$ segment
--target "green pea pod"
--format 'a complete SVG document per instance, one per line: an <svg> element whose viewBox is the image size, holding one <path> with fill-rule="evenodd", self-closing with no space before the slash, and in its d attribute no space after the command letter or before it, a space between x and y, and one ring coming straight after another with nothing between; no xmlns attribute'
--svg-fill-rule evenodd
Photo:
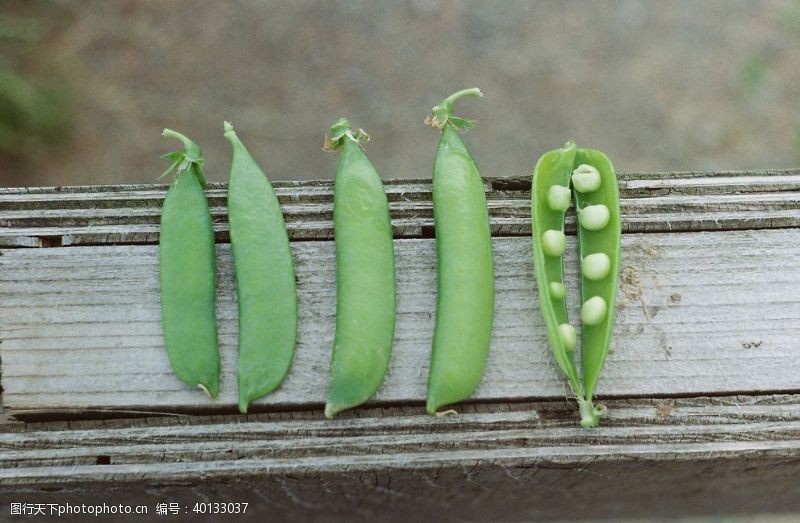
<svg viewBox="0 0 800 523"><path fill-rule="evenodd" d="M569 201L570 190L569 186L577 147L571 142L563 148L545 153L539 160L535 168L532 189L532 215L534 268L537 282L555 282L555 287L548 284L539 284L538 288L542 314L546 327L548 338L555 361L567 378L573 393L582 397L582 391L577 373L574 355L574 346L570 346L571 337L564 338L559 328L563 325L569 325L563 286L563 264L562 257L545 253L541 236L547 231L556 231L563 233L565 214ZM566 204L556 205L551 208L548 202L548 196L553 186L563 187L566 195Z"/></svg>
<svg viewBox="0 0 800 523"><path fill-rule="evenodd" d="M484 187L479 170L457 132L472 127L474 122L453 117L453 102L463 96L482 96L477 88L455 93L433 108L433 115L425 122L442 130L433 171L433 197L437 252L437 304L430 373L428 383L427 412L434 415L440 407L461 401L469 397L480 383L488 356L493 321L494 287L491 234Z"/></svg>
<svg viewBox="0 0 800 523"><path fill-rule="evenodd" d="M162 135L182 140L185 151L176 151L163 156L173 162L161 177L177 172L164 200L161 218L159 242L159 260L162 327L166 349L172 368L180 379L192 387L201 387L212 399L218 395L220 366L217 339L215 307L215 279L216 275L214 231L207 201L204 194L205 182L202 170L203 161L200 148L182 134L166 129Z"/></svg>
<svg viewBox="0 0 800 523"><path fill-rule="evenodd" d="M579 149L571 141L564 148L548 152L539 159L534 171L532 185L532 230L534 263L541 310L554 357L578 400L583 427L596 427L605 407L593 405L593 393L609 347L614 325L614 310L619 268L621 231L618 186L613 168L607 158L597 150ZM563 280L563 253L565 249L564 219L574 192L578 219L578 235L581 259L581 318L583 325L582 369L583 387L578 377L575 362L576 331L568 321Z"/></svg>
<svg viewBox="0 0 800 523"><path fill-rule="evenodd" d="M587 264L584 262L581 284L581 297L584 304L595 296L604 300L606 313L598 324L583 323L582 367L586 401L591 403L598 378L608 352L613 331L621 249L621 228L619 191L615 172L611 163L605 155L599 151L590 149L578 149L575 160L575 166L588 165L597 170L600 175L601 183L598 189L588 192L581 192L574 189L575 200L577 209L585 209L590 206L605 206L609 212L607 225L598 230L590 230L582 220L579 229L579 239L580 255L583 261L590 255L600 253L606 255L610 263L605 276L597 279L587 277Z"/></svg>
<svg viewBox="0 0 800 523"><path fill-rule="evenodd" d="M369 137L362 130L352 131L348 120L341 118L331 128L331 137L326 139L325 150L341 150L336 173L334 192L334 223L337 283L336 302L336 330L331 362L329 392L325 412L326 417L332 417L343 410L362 404L377 391L384 379L389 365L394 335L396 308L395 271L392 227L388 203L380 176L362 150L359 141L366 141Z"/></svg>
<svg viewBox="0 0 800 523"><path fill-rule="evenodd" d="M232 143L233 155L228 191L228 217L236 277L237 298L239 314L238 367L238 391L240 412L246 413L249 403L275 390L283 381L291 366L297 337L297 299L294 266L287 232L278 200L268 179L237 136L231 124L226 122L224 135Z"/></svg>

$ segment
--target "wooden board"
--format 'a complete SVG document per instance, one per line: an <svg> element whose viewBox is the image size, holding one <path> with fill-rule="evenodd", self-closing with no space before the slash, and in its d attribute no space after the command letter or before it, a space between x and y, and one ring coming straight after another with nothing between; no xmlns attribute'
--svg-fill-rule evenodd
<svg viewBox="0 0 800 523"><path fill-rule="evenodd" d="M7 507L10 501L96 503L99 489L106 503L147 504L152 512L156 503L177 502L190 511L178 521L213 521L193 514L190 509L198 502L250 502L249 512L236 521L371 520L379 513L382 521L473 520L571 520L577 518L668 518L705 514L724 515L800 511L800 487L796 486L800 449L800 397L784 396L612 401L605 425L588 432L575 426L573 407L560 402L475 404L459 416L431 418L420 408L364 409L333 421L322 420L320 411L206 418L186 416L135 420L31 424L21 431L0 435L0 503ZM114 521L142 521L141 516L130 515Z"/></svg>
<svg viewBox="0 0 800 523"><path fill-rule="evenodd" d="M792 363L798 359L800 308L800 229L783 230L624 235L622 273L614 344L597 392L603 397L730 393L737 391L800 390L800 378ZM236 316L234 283L229 245L218 245L218 313L223 366L221 395L215 402L181 384L171 371L161 339L156 246L126 246L6 250L0 260L0 297L4 403L10 414L37 410L104 409L171 411L175 409L232 408L236 405ZM535 294L530 239L522 237L495 239L497 291L494 336L485 378L474 398L485 400L564 397L568 390L552 362ZM299 339L293 368L284 386L257 404L298 408L319 407L326 397L328 368L333 338L335 276L333 242L301 242L293 245L297 268L300 316ZM398 280L398 323L389 376L374 401L416 403L424 401L435 304L435 242L429 239L396 240ZM577 260L571 260L566 273L573 318L578 318ZM577 248L571 240L568 251L574 253Z"/></svg>
<svg viewBox="0 0 800 523"><path fill-rule="evenodd" d="M624 232L662 232L800 227L800 170L714 173L693 172L675 173L624 173L619 176ZM115 187L93 186L84 187L0 189L0 247L41 247L132 243L147 244L157 243L160 209L165 191L164 185L133 185ZM290 236L293 240L332 240L332 181L276 183L276 190L284 212ZM530 235L530 177L514 178L489 178L485 180L493 235ZM397 180L385 182L396 237L432 237L433 230L430 180ZM228 242L224 184L212 184L207 193L214 217L218 242ZM568 219L567 232L574 232L574 219Z"/></svg>
<svg viewBox="0 0 800 523"><path fill-rule="evenodd" d="M158 217L165 186L151 185L0 189L0 409L13 420L0 423L0 503L5 511L12 501L87 503L101 490L109 503L180 503L250 501L251 512L236 521L381 519L387 521L489 519L501 520L666 517L799 511L800 383L796 370L800 347L800 170L712 173L629 173L619 175L623 210L623 268L614 345L598 389L610 412L599 429L578 429L575 406L564 401L566 389L547 349L535 295L530 248L529 177L485 179L494 237L498 297L492 350L485 378L474 399L458 407L459 416L431 419L422 408L433 321L435 262L429 180L387 181L398 261L399 313L397 339L388 378L375 400L332 421L321 419L333 330L334 288L330 181L275 183L287 218L297 264L302 322L295 366L284 386L244 417L234 410L236 316L223 184L208 189L218 235L219 282L218 305L223 358L223 396L214 403L180 385L168 368L160 335L157 266ZM567 274L573 318L577 317L577 262L571 237ZM211 521L190 513L174 520ZM142 521L135 514L115 521Z"/></svg>

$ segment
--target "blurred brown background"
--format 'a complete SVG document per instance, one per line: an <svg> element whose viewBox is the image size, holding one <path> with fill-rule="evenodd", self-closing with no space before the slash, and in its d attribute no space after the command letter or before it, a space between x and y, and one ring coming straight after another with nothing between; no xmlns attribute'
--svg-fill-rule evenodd
<svg viewBox="0 0 800 523"><path fill-rule="evenodd" d="M229 119L272 179L332 178L336 160L320 150L324 133L337 116L345 115L372 135L367 151L384 178L429 176L436 140L435 132L421 125L430 107L454 90L476 85L484 89L485 99L460 101L456 112L480 121L467 139L485 176L529 174L538 155L570 139L605 151L621 171L788 167L800 164L800 4L797 0L639 1L568 2L556 1L217 1L188 0L64 1L2 0L0 7L0 186L153 182L167 165L159 156L177 145L159 136L165 125L188 134L204 148L210 180L225 180L231 155L222 133L222 120Z"/></svg>

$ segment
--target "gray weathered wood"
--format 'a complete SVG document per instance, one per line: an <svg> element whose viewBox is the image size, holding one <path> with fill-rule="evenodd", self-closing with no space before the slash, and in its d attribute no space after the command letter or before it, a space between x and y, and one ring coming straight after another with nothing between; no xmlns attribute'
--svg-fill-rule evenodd
<svg viewBox="0 0 800 523"><path fill-rule="evenodd" d="M790 395L764 397L740 396L713 398L611 401L608 418L602 427L589 431L576 428L572 406L557 402L474 405L461 415L438 418L424 416L422 408L366 409L332 421L321 419L321 413L273 414L208 418L185 417L103 422L79 422L74 426L33 423L23 431L0 434L0 504L12 501L86 503L99 487L108 503L154 503L177 501L190 507L199 501L251 503L250 514L236 520L354 520L381 514L382 520L493 520L649 517L689 514L729 514L767 511L778 506L782 512L800 509L800 498L794 477L800 472L800 397ZM108 491L109 484L123 488Z"/></svg>
<svg viewBox="0 0 800 523"><path fill-rule="evenodd" d="M625 232L662 232L692 230L717 230L795 227L800 225L800 170L719 173L700 173L620 174L623 224ZM160 209L165 187L160 185L130 185L111 189L100 186L65 188L28 188L0 190L0 247L28 247L157 242ZM332 183L328 181L276 183L276 190L283 207L290 235L294 239L332 239ZM494 235L522 235L530 233L529 177L516 178L487 178L486 186ZM429 235L433 225L429 180L387 181L387 191L397 237L417 237ZM219 241L227 241L227 218L225 208L225 187L220 184L211 184L208 193ZM568 231L574 230L574 222L569 221Z"/></svg>
<svg viewBox="0 0 800 523"><path fill-rule="evenodd" d="M597 392L602 396L661 395L800 390L800 376L795 371L800 320L800 229L783 230L624 235L622 273L614 344ZM77 408L143 410L227 407L235 406L236 309L229 246L218 245L219 280L218 311L223 369L222 394L215 402L184 386L173 375L163 349L160 328L156 246L127 246L5 250L0 260L0 308L2 315L3 402L10 413ZM564 382L552 363L535 297L529 238L495 238L497 294L493 343L485 378L475 397L486 400L565 396ZM334 270L332 242L294 242L301 319L298 346L292 371L283 386L258 404L301 407L324 403L334 319ZM374 401L419 402L424 400L435 300L435 251L431 239L396 240L398 280L398 317L396 339L389 375ZM573 258L566 271L573 318L577 318L577 262Z"/></svg>
<svg viewBox="0 0 800 523"><path fill-rule="evenodd" d="M229 245L219 244L219 317L224 366L224 395L215 403L183 387L170 373L160 338L156 257L162 186L0 189L0 270L0 414L18 419L0 422L0 502L4 516L11 502L87 503L101 490L107 503L179 503L190 508L199 501L252 503L249 513L236 521L381 519L387 521L490 519L503 520L646 517L800 511L800 399L797 372L800 314L800 170L715 173L631 173L619 175L624 208L623 265L615 343L598 390L610 408L601 428L587 432L576 427L575 406L563 401L566 391L548 352L537 307L530 259L529 177L486 179L495 243L498 298L491 360L475 401L462 404L456 417L430 418L423 411L435 287L430 185L426 180L386 181L396 235L400 312L397 341L388 379L374 402L331 421L321 417L333 324L333 250L330 219L332 187L329 181L275 183L294 241L303 321L295 366L283 389L256 405L257 414L235 415L234 380L236 322ZM228 240L223 185L213 183L209 191L220 242ZM573 319L577 302L577 260L572 256L567 267ZM213 521L190 513L174 520ZM143 521L134 514L114 521Z"/></svg>

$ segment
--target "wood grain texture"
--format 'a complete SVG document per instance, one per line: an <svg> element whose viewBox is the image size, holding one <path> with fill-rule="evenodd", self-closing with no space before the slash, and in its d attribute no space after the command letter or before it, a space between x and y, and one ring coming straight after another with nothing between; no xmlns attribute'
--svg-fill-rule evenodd
<svg viewBox="0 0 800 523"><path fill-rule="evenodd" d="M364 409L331 421L321 419L321 413L242 415L208 418L186 417L64 424L29 424L24 431L0 433L0 504L12 501L86 503L95 489L103 489L107 503L136 503L179 502L190 507L197 501L250 502L251 512L237 521L261 521L265 517L285 521L373 519L379 513L382 520L535 520L724 514L800 510L800 491L793 480L800 471L800 398L794 394L765 397L739 396L716 398L644 400L611 400L609 417L602 427L589 431L576 427L573 406L560 402L472 405L462 415L438 418L423 415L423 408ZM213 520L194 517L185 520Z"/></svg>
<svg viewBox="0 0 800 523"><path fill-rule="evenodd" d="M627 232L656 232L800 227L800 170L716 173L624 173L619 175L623 229ZM157 244L159 214L165 191L164 185L132 185L112 188L100 186L57 188L0 189L0 247L44 247L66 245L93 245L126 243ZM281 202L290 236L294 240L332 239L332 181L275 183L276 192ZM530 177L486 178L485 183L493 233L497 236L530 234ZM386 183L396 238L429 237L433 226L430 180L395 180ZM224 184L211 184L207 193L214 218L218 242L228 242L228 232ZM574 220L569 220L568 231L574 233Z"/></svg>
<svg viewBox="0 0 800 523"><path fill-rule="evenodd" d="M798 354L797 328L800 323L800 229L624 235L621 284L614 341L598 390L599 397L727 393L800 390L800 376L793 370ZM218 316L222 362L222 393L215 402L186 387L172 374L163 347L160 328L156 246L111 246L5 250L0 258L0 294L3 403L9 414L82 408L131 410L232 409L235 404L236 313L234 285L229 245L218 245ZM535 297L530 242L526 237L494 238L497 295L493 341L485 377L474 398L489 400L562 397L568 394L563 380L553 365ZM297 408L317 407L324 402L334 322L334 254L332 242L295 242L293 246L298 280L300 329L294 367L281 389L255 404ZM398 316L395 345L387 379L373 401L413 403L424 401L435 303L435 241L428 239L395 240L398 278ZM572 318L577 318L577 259L567 259L566 277Z"/></svg>
<svg viewBox="0 0 800 523"><path fill-rule="evenodd" d="M170 372L161 341L157 269L158 216L165 186L144 186L0 189L0 402L0 502L4 516L11 501L87 503L101 490L108 503L177 502L190 507L198 501L251 502L250 512L236 521L383 520L531 520L664 517L800 511L800 400L797 368L800 327L800 170L713 173L621 173L624 220L622 275L615 342L597 391L610 408L602 427L588 432L577 427L575 406L565 401L566 388L549 354L536 302L530 248L529 177L486 179L494 239L498 298L492 350L486 376L474 399L451 417L425 417L423 405L434 313L435 263L429 180L386 181L395 227L399 295L397 339L387 381L374 402L331 421L321 418L333 332L334 278L330 220L332 185L330 181L275 183L294 241L302 322L294 368L283 388L256 405L256 414L235 415L235 304L223 184L212 185L208 192L215 214L219 268L218 296L224 392L216 403L184 387ZM577 318L577 259L566 259L571 316ZM216 521L191 514L173 520ZM140 516L121 517L115 521L142 521Z"/></svg>

